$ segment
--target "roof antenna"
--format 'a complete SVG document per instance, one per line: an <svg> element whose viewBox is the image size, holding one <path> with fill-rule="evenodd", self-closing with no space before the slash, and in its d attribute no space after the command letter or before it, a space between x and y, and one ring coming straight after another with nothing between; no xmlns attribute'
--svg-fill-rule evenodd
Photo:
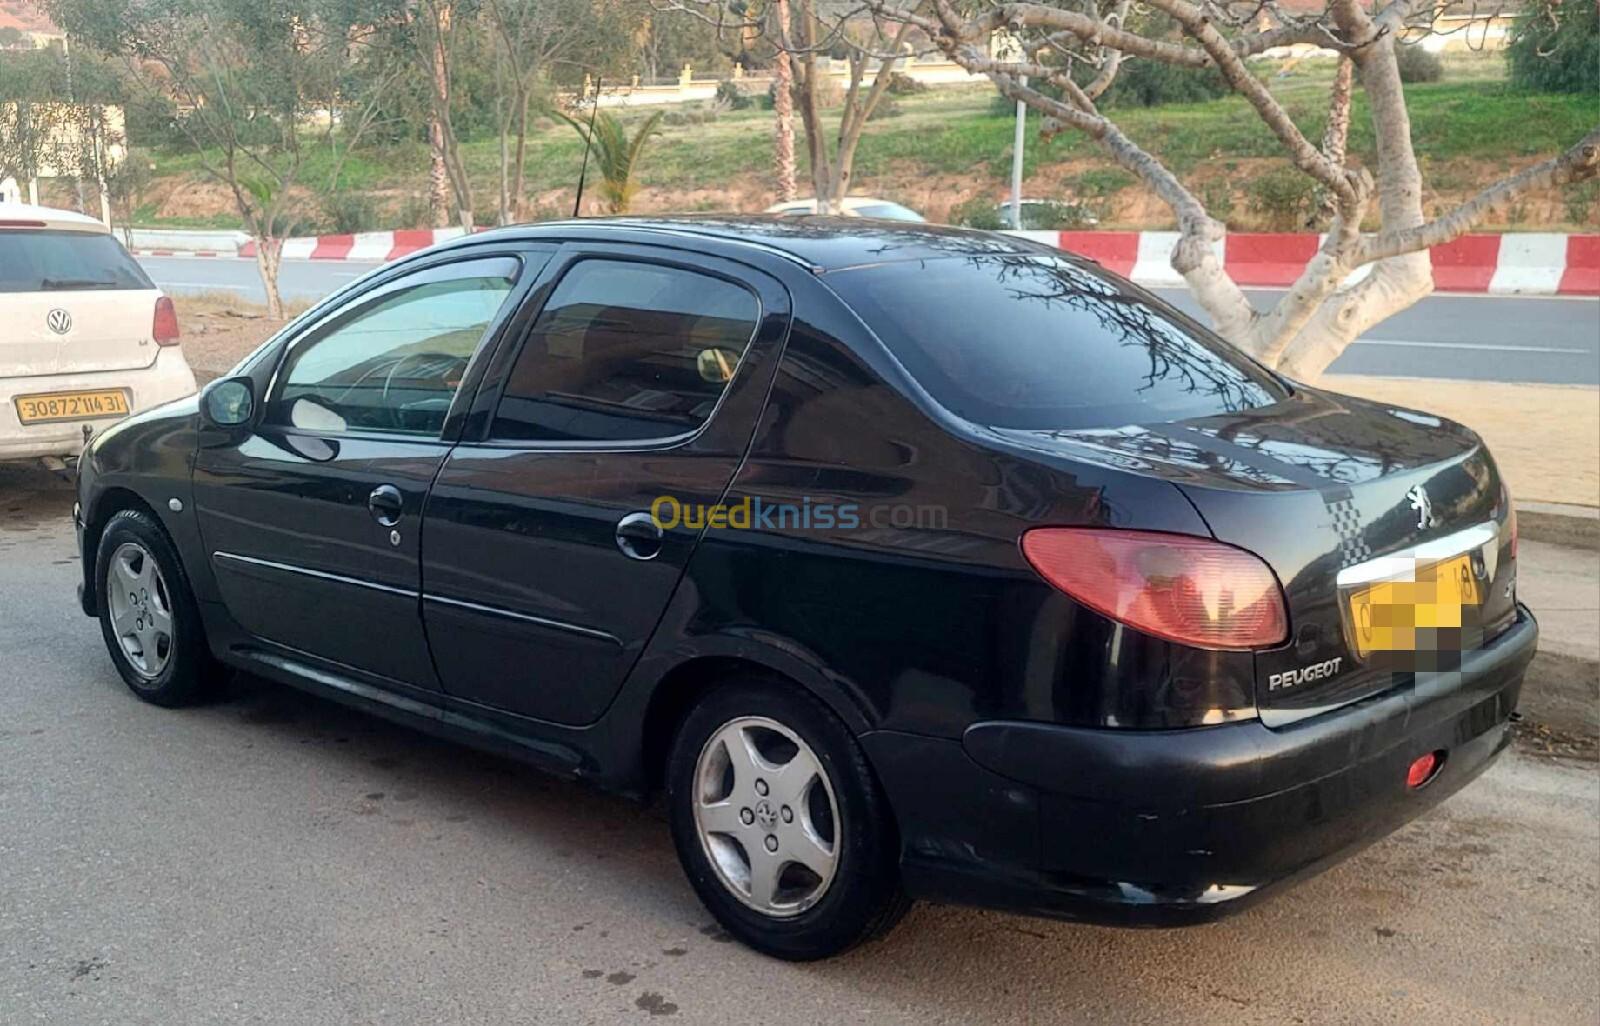
<svg viewBox="0 0 1600 1026"><path fill-rule="evenodd" d="M588 160L591 148L596 116L597 116L602 80L597 76L594 85L594 98L588 130L585 137L586 145L574 204L573 218L581 218L580 209L584 188Z"/></svg>

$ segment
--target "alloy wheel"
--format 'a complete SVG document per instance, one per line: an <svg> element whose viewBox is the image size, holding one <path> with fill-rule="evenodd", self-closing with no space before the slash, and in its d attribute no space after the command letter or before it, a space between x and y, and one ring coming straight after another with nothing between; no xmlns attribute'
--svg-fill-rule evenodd
<svg viewBox="0 0 1600 1026"><path fill-rule="evenodd" d="M841 848L841 823L831 781L812 748L791 729L767 717L738 717L713 732L697 758L692 801L695 826L700 844L723 886L747 907L773 918L790 918L814 906L826 893L834 877Z"/></svg>
<svg viewBox="0 0 1600 1026"><path fill-rule="evenodd" d="M170 593L155 559L143 545L130 541L119 545L108 562L105 591L111 625L122 654L137 674L147 680L158 678L173 657L175 638Z"/></svg>

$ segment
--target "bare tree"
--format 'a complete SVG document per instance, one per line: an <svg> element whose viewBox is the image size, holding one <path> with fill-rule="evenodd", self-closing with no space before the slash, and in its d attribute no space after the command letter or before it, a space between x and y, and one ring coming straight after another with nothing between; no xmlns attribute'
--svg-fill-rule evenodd
<svg viewBox="0 0 1600 1026"><path fill-rule="evenodd" d="M526 177L527 145L530 110L541 80L549 76L555 65L577 62L585 43L594 42L597 34L596 6L586 0L485 0L485 15L492 28L509 95L499 123L503 151L507 149L507 138L515 140L502 160L502 224L522 220Z"/></svg>
<svg viewBox="0 0 1600 1026"><path fill-rule="evenodd" d="M334 0L209 0L203 5L186 0L145 0L136 19L101 0L55 0L48 7L55 20L84 43L123 62L131 88L175 102L182 113L177 121L204 171L229 189L244 225L256 243L257 261L272 317L283 318L278 276L283 240L297 220L299 200L292 191L302 183L312 151L330 151L327 186L336 184L346 157L375 117L377 100L390 81L382 72L370 76L362 93L350 96L346 69L364 30L344 20L344 6Z"/></svg>
<svg viewBox="0 0 1600 1026"><path fill-rule="evenodd" d="M416 0L408 6L406 22L411 32L409 51L427 85L430 109L429 132L430 154L430 202L436 226L445 218L441 216L453 199L457 223L469 232L473 226L474 212L471 181L467 174L454 121L453 83L459 38L471 20L457 12L457 0Z"/></svg>
<svg viewBox="0 0 1600 1026"><path fill-rule="evenodd" d="M742 0L650 0L657 11L677 11L713 26L719 37L733 32L747 45L764 34L779 53L778 77L793 73L793 101L805 130L810 173L819 212L830 213L849 192L856 153L866 126L887 91L903 43L914 26L904 19L884 20L854 7L847 16L838 16L828 0L776 0L771 20ZM826 123L832 103L832 53L840 53L847 71L836 126L831 132ZM775 150L780 195L785 191L784 121L783 96L774 94L774 107L778 120Z"/></svg>
<svg viewBox="0 0 1600 1026"><path fill-rule="evenodd" d="M1313 380L1362 332L1433 291L1428 248L1451 241L1479 223L1494 209L1530 192L1587 180L1600 171L1600 126L1559 154L1494 183L1448 212L1431 218L1424 214L1422 176L1411 141L1410 120L1395 54L1401 36L1428 32L1441 7L1432 0L1328 0L1322 8L1293 16L1262 0L1143 0L1149 10L1165 15L1180 31L1170 38L1129 25L1127 0L992 3L985 0L866 0L875 19L916 27L944 54L972 72L984 74L1004 93L1046 116L1046 131L1079 130L1170 206L1181 236L1171 261L1223 336L1254 357L1295 377ZM1325 191L1333 215L1326 239L1300 276L1270 309L1257 311L1217 257L1225 230L1171 168L1132 140L1096 102L1129 59L1217 70L1276 138L1287 160ZM1330 130L1321 147L1310 142L1246 61L1286 45L1323 48L1345 59L1366 94L1376 143L1376 161L1371 169L1348 167L1343 155L1349 114L1349 88L1336 75L1330 101ZM1377 230L1362 231L1369 216Z"/></svg>

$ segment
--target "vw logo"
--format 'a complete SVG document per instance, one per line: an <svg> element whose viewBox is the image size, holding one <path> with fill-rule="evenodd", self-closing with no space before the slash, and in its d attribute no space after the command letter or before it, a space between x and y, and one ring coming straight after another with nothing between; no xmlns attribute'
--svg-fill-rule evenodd
<svg viewBox="0 0 1600 1026"><path fill-rule="evenodd" d="M65 335L71 331L73 323L70 313L66 309L56 308L48 312L47 319L47 324L51 331L59 335Z"/></svg>

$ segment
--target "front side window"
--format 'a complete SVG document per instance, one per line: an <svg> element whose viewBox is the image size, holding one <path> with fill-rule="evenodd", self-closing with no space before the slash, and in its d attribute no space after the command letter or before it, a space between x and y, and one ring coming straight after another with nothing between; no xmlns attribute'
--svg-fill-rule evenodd
<svg viewBox="0 0 1600 1026"><path fill-rule="evenodd" d="M280 386L265 415L268 423L318 432L375 431L437 436L473 354L514 287L520 264L513 258L494 258L420 271L414 284L400 283L330 331L292 350L280 374Z"/></svg>
<svg viewBox="0 0 1600 1026"><path fill-rule="evenodd" d="M518 441L626 441L666 439L690 433L706 422L727 387L760 319L758 300L749 290L716 277L671 267L607 259L591 259L578 262L563 277L535 323L511 371L491 428L493 438Z"/></svg>

